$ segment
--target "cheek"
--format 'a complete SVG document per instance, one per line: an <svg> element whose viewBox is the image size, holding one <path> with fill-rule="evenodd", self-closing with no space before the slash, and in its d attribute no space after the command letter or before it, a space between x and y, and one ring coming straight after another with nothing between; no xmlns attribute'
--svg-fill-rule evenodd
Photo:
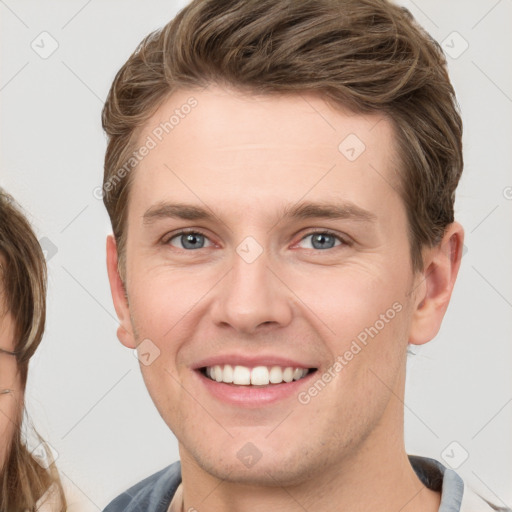
<svg viewBox="0 0 512 512"><path fill-rule="evenodd" d="M171 417L176 417L184 391L179 384L181 380L180 351L190 337L195 325L194 319L198 309L193 308L208 289L204 279L200 281L184 272L177 272L167 269L161 272L139 272L146 279L131 282L129 290L130 314L138 345L141 372L148 390L159 411L168 411ZM140 354L145 352L149 355L147 360Z"/></svg>
<svg viewBox="0 0 512 512"><path fill-rule="evenodd" d="M303 284L296 292L318 317L321 322L313 315L309 316L321 330L332 362L324 378L335 385L327 384L332 395L328 401L341 406L339 413L344 417L345 411L361 410L362 403L376 410L384 406L391 393L390 389L397 390L400 384L397 380L406 350L410 320L410 300L406 295L408 275L392 269L386 272L382 269L355 267L338 272L333 271L323 276L318 274L303 279ZM317 392L313 390L311 395L304 397L306 401ZM315 287L307 286L314 281Z"/></svg>
<svg viewBox="0 0 512 512"><path fill-rule="evenodd" d="M381 338L395 338L395 334L402 331L401 327L406 317L405 313L407 282L407 275L392 269L375 268L347 265L342 268L311 272L306 276L295 276L294 285L294 292L299 296L306 307L302 310L323 330L330 341L331 348L337 352L346 349L347 343L358 338L363 342L373 335L382 334Z"/></svg>
<svg viewBox="0 0 512 512"><path fill-rule="evenodd" d="M195 306L208 291L212 285L204 273L199 276L197 272L193 273L188 269L179 269L175 270L165 267L157 271L151 270L138 271L137 275L144 276L143 280L130 282L129 296L130 300L130 311L132 322L140 336L154 337L158 340L171 337L184 318L193 312Z"/></svg>

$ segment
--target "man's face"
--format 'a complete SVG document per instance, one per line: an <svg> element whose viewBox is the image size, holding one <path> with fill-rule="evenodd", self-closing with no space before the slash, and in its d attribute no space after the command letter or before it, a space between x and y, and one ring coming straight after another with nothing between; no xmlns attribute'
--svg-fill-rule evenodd
<svg viewBox="0 0 512 512"><path fill-rule="evenodd" d="M177 91L159 109L140 135L140 145L152 146L134 172L127 219L126 282L130 320L124 320L123 342L131 347L139 343L144 381L161 415L179 440L181 457L222 479L271 484L299 481L374 448L394 444L390 435L402 429L401 401L405 361L417 277L412 274L405 207L397 192L398 180L392 126L383 116L364 116L336 110L311 95L251 97L212 86L204 91ZM208 215L179 218L174 204L203 210ZM339 216L325 216L319 207L337 207ZM160 126L176 114L168 134ZM194 108L182 108L192 96L198 102ZM243 385L251 378L261 385ZM234 378L239 384L220 382Z"/></svg>

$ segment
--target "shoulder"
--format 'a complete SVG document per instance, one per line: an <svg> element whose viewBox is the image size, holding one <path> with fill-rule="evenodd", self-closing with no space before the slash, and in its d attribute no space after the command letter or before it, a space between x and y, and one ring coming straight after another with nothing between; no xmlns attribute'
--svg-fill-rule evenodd
<svg viewBox="0 0 512 512"><path fill-rule="evenodd" d="M173 496L178 486L181 482L181 467L179 462L177 462L148 477L121 494L108 505L103 512L166 512Z"/></svg>

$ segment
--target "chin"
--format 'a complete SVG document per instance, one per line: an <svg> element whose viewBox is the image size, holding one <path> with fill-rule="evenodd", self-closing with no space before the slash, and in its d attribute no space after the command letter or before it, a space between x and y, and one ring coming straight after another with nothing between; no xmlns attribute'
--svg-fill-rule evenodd
<svg viewBox="0 0 512 512"><path fill-rule="evenodd" d="M232 483L258 486L273 487L300 485L317 473L322 462L311 459L304 450L297 446L293 452L291 446L281 445L287 453L278 453L272 448L268 446L260 451L251 443L247 442L246 444L242 444L242 448L232 451L224 450L220 453L210 453L206 455L193 450L190 452L196 464L204 471L218 479Z"/></svg>
<svg viewBox="0 0 512 512"><path fill-rule="evenodd" d="M241 467L240 463L236 460L231 464L220 465L215 463L211 464L206 463L202 465L202 469L211 475L221 480L233 483L257 486L274 487L289 486L298 485L304 482L309 477L298 467L286 468L283 462L272 461L264 463L261 459L255 466L249 468Z"/></svg>

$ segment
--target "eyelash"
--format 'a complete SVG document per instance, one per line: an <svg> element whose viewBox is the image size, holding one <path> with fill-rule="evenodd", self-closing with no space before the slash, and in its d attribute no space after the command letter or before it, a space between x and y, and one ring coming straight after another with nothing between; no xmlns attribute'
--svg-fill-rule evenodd
<svg viewBox="0 0 512 512"><path fill-rule="evenodd" d="M303 235L303 236L298 243L299 243L309 236L319 234L323 234L331 236L341 242L341 245L330 248L331 250L337 247L346 246L351 246L352 244L350 241L342 237L338 234L332 231L327 229L317 230L311 231ZM199 234L209 239L209 238L204 232L199 229L193 228L187 228L189 229L184 229L167 237L164 238L162 242L165 245L169 244L171 240L182 235L187 234ZM315 252L323 252L322 250L311 248L313 249L306 249ZM196 250L179 249L186 252L193 252Z"/></svg>

